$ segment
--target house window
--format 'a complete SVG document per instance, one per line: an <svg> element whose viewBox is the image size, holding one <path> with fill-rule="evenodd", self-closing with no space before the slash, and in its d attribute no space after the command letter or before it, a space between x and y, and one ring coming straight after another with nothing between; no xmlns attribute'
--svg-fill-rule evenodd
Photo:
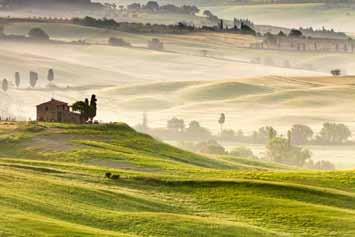
<svg viewBox="0 0 355 237"><path fill-rule="evenodd" d="M46 111L48 111L48 107L46 105L45 110Z"/></svg>

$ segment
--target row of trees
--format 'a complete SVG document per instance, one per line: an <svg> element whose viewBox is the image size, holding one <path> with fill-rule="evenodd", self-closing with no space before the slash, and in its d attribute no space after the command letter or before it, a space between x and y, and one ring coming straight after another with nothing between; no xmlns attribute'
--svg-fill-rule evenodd
<svg viewBox="0 0 355 237"><path fill-rule="evenodd" d="M251 27L247 24L243 23L239 26L229 27L224 24L223 20L218 20L215 22L213 22L214 26L206 26L196 27L195 25L184 22L180 22L176 24L172 24L168 25L164 24L158 24L127 22L118 22L113 19L97 19L92 17L88 17L82 18L73 18L72 23L75 24L86 26L116 30L125 32L136 33L179 33L202 32L224 32L244 34L257 35L257 32Z"/></svg>
<svg viewBox="0 0 355 237"><path fill-rule="evenodd" d="M38 73L33 71L30 71L29 76L29 83L32 88L33 88L36 86L37 82L39 79ZM20 88L21 82L21 77L19 72L15 72L14 81L16 88ZM53 69L49 69L47 75L47 80L51 83L55 78L54 70ZM9 83L8 79L3 79L2 82L2 89L4 92L8 91L9 87Z"/></svg>
<svg viewBox="0 0 355 237"><path fill-rule="evenodd" d="M266 153L264 157L259 157L262 159L287 165L292 166L300 167L309 169L324 170L334 170L335 166L331 162L322 160L316 162L311 159L311 152L307 149L296 146L291 143L291 136L285 138L281 136L277 136L277 132L271 127L268 127L268 141L266 145ZM181 148L195 152L217 155L229 155L244 158L257 158L249 148L243 147L237 147L228 152L222 145L221 145L215 140L210 140L196 143L190 142L181 142L178 144Z"/></svg>
<svg viewBox="0 0 355 237"><path fill-rule="evenodd" d="M276 137L279 133L272 127L268 126L262 127L255 131L251 134L247 135L241 130L235 131L232 129L224 129L223 127L226 121L226 115L223 113L218 116L217 122L220 128L220 132L219 135L215 136L206 128L200 125L198 121L192 121L187 125L184 120L174 117L167 121L166 130L160 129L148 129L147 120L145 115L145 126L137 129L154 134L155 135L164 139L179 140L204 140L213 139L225 141L258 144L266 144L269 139L270 131L274 132ZM323 124L323 126L317 134L308 125L294 124L287 134L290 138L291 144L296 145L339 145L351 143L350 139L352 135L351 130L345 124L339 123L330 123L328 122Z"/></svg>
<svg viewBox="0 0 355 237"><path fill-rule="evenodd" d="M132 11L136 11L134 12L140 11L159 12L177 14L183 14L194 15L200 12L199 8L193 5L184 5L180 7L172 4L161 5L161 7L158 2L154 1L149 1L144 5L145 4L135 3L130 4L127 6L127 10Z"/></svg>
<svg viewBox="0 0 355 237"><path fill-rule="evenodd" d="M321 129L317 135L309 126L298 124L294 125L288 132L291 138L291 143L295 145L337 145L346 144L350 142L349 140L352 135L351 131L346 125L339 123L324 123ZM219 139L227 141L234 141L251 143L260 144L265 144L268 140L270 128L277 134L276 130L274 128L266 126L261 128L258 130L253 132L252 135L244 135L242 129L236 132L230 129L228 130L223 130Z"/></svg>
<svg viewBox="0 0 355 237"><path fill-rule="evenodd" d="M319 144L342 144L347 143L351 133L349 129L344 124L330 123L324 123L322 129L316 137L311 128L305 125L294 125L287 133L286 137L280 134L271 126L262 127L249 136L245 136L241 130L236 133L232 130L226 130L222 128L226 121L226 116L223 112L219 117L217 121L220 126L221 132L219 136L213 136L207 128L202 127L198 121L192 121L186 126L185 121L175 117L167 121L167 129L149 129L146 114L144 114L142 125L137 127L137 129L167 140L178 140L183 142L178 143L182 148L193 151L221 155L232 155L240 157L247 157L254 158L256 157L251 150L243 147L228 152L224 147L217 142L218 139L238 142L266 144L266 152L264 159L292 166L321 170L334 170L335 168L331 162L325 161L318 161L316 162L311 159L311 152L307 149L300 147L300 145L311 144L315 144L315 140Z"/></svg>

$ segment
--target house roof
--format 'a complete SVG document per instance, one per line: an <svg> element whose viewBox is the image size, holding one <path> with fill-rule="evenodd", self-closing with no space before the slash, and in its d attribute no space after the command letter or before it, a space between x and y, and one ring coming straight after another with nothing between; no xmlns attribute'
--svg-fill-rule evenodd
<svg viewBox="0 0 355 237"><path fill-rule="evenodd" d="M53 105L58 106L68 105L68 103L57 100L56 100L52 98L50 101L37 105L37 107L49 104Z"/></svg>

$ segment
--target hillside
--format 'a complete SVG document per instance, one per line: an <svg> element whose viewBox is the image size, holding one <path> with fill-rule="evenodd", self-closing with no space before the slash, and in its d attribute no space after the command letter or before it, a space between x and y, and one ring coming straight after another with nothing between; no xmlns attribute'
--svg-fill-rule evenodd
<svg viewBox="0 0 355 237"><path fill-rule="evenodd" d="M39 124L1 123L0 128L0 207L3 211L0 220L0 235L9 236L177 236L341 236L353 236L355 232L354 212L355 194L355 171L319 172L280 170L284 167L274 165L267 167L265 163L249 162L245 159L215 158L185 152L159 142L146 135L137 133L126 125L122 124L83 126L55 124ZM104 174L109 171L122 177L117 180L105 179Z"/></svg>
<svg viewBox="0 0 355 237"><path fill-rule="evenodd" d="M320 77L293 77L268 76L262 77L239 78L232 80L218 80L193 82L187 81L156 82L114 87L105 90L99 93L100 96L108 96L122 98L117 102L135 112L147 111L151 113L151 125L158 126L156 120L163 122L178 114L187 121L196 119L196 114L203 112L198 119L202 124L218 129L215 123L214 111L222 109L228 113L229 121L228 127L235 129L252 130L267 124L286 129L296 123L304 123L314 127L319 127L323 122L331 120L346 122L354 131L353 115L355 111L352 105L355 98L355 77L347 76L337 78L324 76ZM160 111L159 119L153 115ZM284 115L289 118L284 119ZM161 87L161 90L155 89Z"/></svg>

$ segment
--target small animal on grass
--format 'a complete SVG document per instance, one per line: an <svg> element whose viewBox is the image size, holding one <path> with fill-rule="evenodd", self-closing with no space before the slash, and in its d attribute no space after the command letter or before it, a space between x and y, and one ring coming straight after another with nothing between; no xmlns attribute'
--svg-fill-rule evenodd
<svg viewBox="0 0 355 237"><path fill-rule="evenodd" d="M120 175L113 175L112 174L111 179L116 180L120 178Z"/></svg>
<svg viewBox="0 0 355 237"><path fill-rule="evenodd" d="M115 175L110 172L106 172L105 174L105 178L116 180L120 178L120 175Z"/></svg>

